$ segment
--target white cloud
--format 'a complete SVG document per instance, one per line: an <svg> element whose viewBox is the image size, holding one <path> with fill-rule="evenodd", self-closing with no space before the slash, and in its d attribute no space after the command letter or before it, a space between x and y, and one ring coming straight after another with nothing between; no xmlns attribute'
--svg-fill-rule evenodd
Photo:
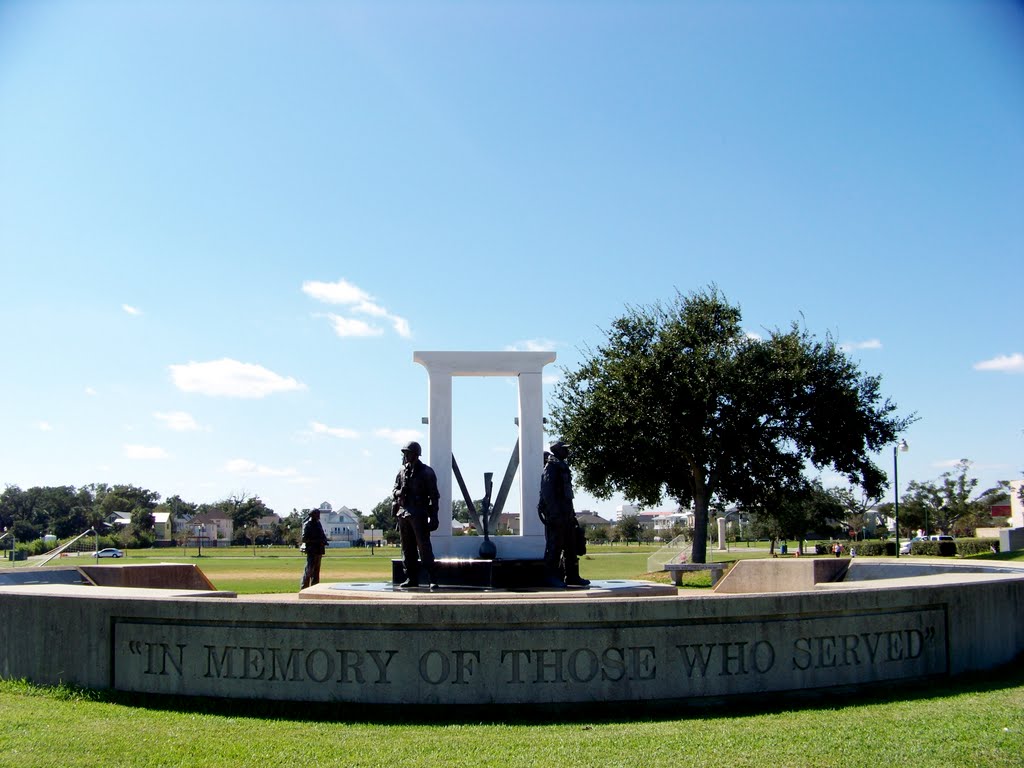
<svg viewBox="0 0 1024 768"><path fill-rule="evenodd" d="M366 337L379 336L384 333L379 327L371 325L361 320L343 317L329 312L327 316L330 321L335 332L340 337Z"/></svg>
<svg viewBox="0 0 1024 768"><path fill-rule="evenodd" d="M411 338L412 334L411 329L407 320L401 317L395 316L390 317L395 332L400 336L404 338Z"/></svg>
<svg viewBox="0 0 1024 768"><path fill-rule="evenodd" d="M37 423L37 428L41 431L48 432L53 430L52 426L49 422L45 421L41 421Z"/></svg>
<svg viewBox="0 0 1024 768"><path fill-rule="evenodd" d="M937 468L946 469L951 469L957 467L964 459L946 459L933 462L932 466ZM974 462L968 462L970 466L974 467Z"/></svg>
<svg viewBox="0 0 1024 768"><path fill-rule="evenodd" d="M229 461L225 464L224 469L227 473L250 476L269 477L294 478L300 475L296 469L289 467L282 469L276 469L244 459L234 459Z"/></svg>
<svg viewBox="0 0 1024 768"><path fill-rule="evenodd" d="M393 314L375 301L373 296L357 286L340 278L337 282L331 283L316 281L305 281L302 286L302 291L312 298L325 303L347 306L352 313L365 315L390 321L395 332L404 338L410 338L412 334L408 321L404 318ZM337 334L342 337L365 337L382 335L383 331L377 327L367 323L349 318L344 318L334 314L327 314Z"/></svg>
<svg viewBox="0 0 1024 768"><path fill-rule="evenodd" d="M997 371L1015 373L1020 373L1024 372L1024 354L1017 353L1007 355L1003 355L987 360L979 362L973 366L975 370L984 371Z"/></svg>
<svg viewBox="0 0 1024 768"><path fill-rule="evenodd" d="M154 412L153 416L164 424L169 430L182 432L191 431L199 431L203 429L189 413L181 411L173 411L171 412Z"/></svg>
<svg viewBox="0 0 1024 768"><path fill-rule="evenodd" d="M877 339L870 339L865 341L853 342L848 342L838 345L839 349L844 352L849 352L857 350L877 349L881 349L883 345L881 341Z"/></svg>
<svg viewBox="0 0 1024 768"><path fill-rule="evenodd" d="M367 314L376 317L387 317L388 315L387 311L382 307L369 301L360 301L352 307L352 311L363 314Z"/></svg>
<svg viewBox="0 0 1024 768"><path fill-rule="evenodd" d="M353 430L344 428L330 427L324 424L317 422L311 422L311 428L315 434L324 434L344 439L359 438L359 433Z"/></svg>
<svg viewBox="0 0 1024 768"><path fill-rule="evenodd" d="M220 360L200 363L193 361L186 364L169 366L175 386L183 391L215 396L247 398L261 398L274 393L306 389L305 385L293 378L279 375L259 365L239 362L228 357Z"/></svg>
<svg viewBox="0 0 1024 768"><path fill-rule="evenodd" d="M92 387L86 387L84 391L84 393L88 396L96 396L97 394L97 390L96 390Z"/></svg>
<svg viewBox="0 0 1024 768"><path fill-rule="evenodd" d="M505 347L506 351L542 352L555 350L558 345L554 340L542 339L521 340Z"/></svg>
<svg viewBox="0 0 1024 768"><path fill-rule="evenodd" d="M544 374L542 377L542 381L543 385L548 386L552 386L558 383L562 380L561 374Z"/></svg>
<svg viewBox="0 0 1024 768"><path fill-rule="evenodd" d="M127 444L123 446L123 454L125 458L136 460L156 460L165 459L169 457L165 450L157 446L149 446L137 444Z"/></svg>
<svg viewBox="0 0 1024 768"><path fill-rule="evenodd" d="M395 430L387 428L376 429L374 434L391 442L398 446L402 446L411 441L419 441L423 435L419 431L411 429L405 429Z"/></svg>
<svg viewBox="0 0 1024 768"><path fill-rule="evenodd" d="M126 313L133 316L138 316L142 314L142 310L136 307L126 304L122 304L122 310Z"/></svg>
<svg viewBox="0 0 1024 768"><path fill-rule="evenodd" d="M356 304L369 301L371 297L363 290L343 279L339 279L336 283L327 283L316 281L305 281L302 286L303 292L315 299L325 303L338 304Z"/></svg>

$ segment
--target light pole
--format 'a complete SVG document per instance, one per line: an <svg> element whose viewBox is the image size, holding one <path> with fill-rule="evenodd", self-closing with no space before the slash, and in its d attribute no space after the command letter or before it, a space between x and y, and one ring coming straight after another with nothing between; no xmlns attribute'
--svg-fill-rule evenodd
<svg viewBox="0 0 1024 768"><path fill-rule="evenodd" d="M899 529L899 497L898 474L898 452L905 452L909 450L909 446L905 440L901 439L898 444L894 445L893 450L894 474L894 497L895 501L894 506L896 546L896 558L898 559L900 552Z"/></svg>

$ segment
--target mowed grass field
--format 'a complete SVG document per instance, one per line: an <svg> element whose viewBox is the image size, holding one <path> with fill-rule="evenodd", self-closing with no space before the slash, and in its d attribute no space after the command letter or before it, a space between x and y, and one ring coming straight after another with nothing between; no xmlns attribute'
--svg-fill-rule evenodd
<svg viewBox="0 0 1024 768"><path fill-rule="evenodd" d="M244 594L257 594L297 592L306 557L293 547L256 547L204 548L202 555L193 547L186 550L178 548L158 548L143 550L128 550L126 558L98 560L103 565L145 562L191 563L199 567L218 589ZM322 561L321 582L382 582L391 580L392 559L401 559L399 547L375 547L372 556L368 548L330 549ZM606 545L592 548L592 552L583 558L580 571L589 579L655 579L669 581L663 574L645 575L648 557L659 547L643 545ZM705 574L695 574L692 583L695 587L710 586L710 578ZM19 563L18 568L28 567L27 563Z"/></svg>
<svg viewBox="0 0 1024 768"><path fill-rule="evenodd" d="M265 594L297 592L306 558L295 547L228 547L204 548L200 557L195 548L158 548L127 551L127 558L98 560L104 565L144 562L192 563L199 567L218 589L244 594ZM581 574L588 579L639 579L669 583L667 574L647 572L648 557L659 549L659 545L610 544L591 546L581 562ZM372 556L368 548L330 549L322 561L321 582L383 582L391 580L392 559L400 559L401 553L397 546L374 547ZM769 557L768 545L756 546L734 543L726 553L708 549L708 561L733 562L740 559ZM704 572L684 575L684 588L710 588L710 576ZM1024 551L998 555L978 555L978 559L1024 560ZM31 568L31 563L19 562L13 568ZM12 567L9 562L1 561L0 568ZM53 560L54 565L68 560ZM78 557L89 557L86 552Z"/></svg>
<svg viewBox="0 0 1024 768"><path fill-rule="evenodd" d="M30 768L116 766L125 768L279 766L451 768L552 766L570 768L685 766L689 768L844 767L1004 768L1024 765L1024 660L998 671L930 685L880 686L877 691L854 695L841 691L800 702L768 696L756 703L720 705L672 712L646 711L638 704L590 714L577 711L494 712L439 707L345 710L319 705L142 697L112 692L82 691L66 687L43 688L16 681L0 682L0 766Z"/></svg>

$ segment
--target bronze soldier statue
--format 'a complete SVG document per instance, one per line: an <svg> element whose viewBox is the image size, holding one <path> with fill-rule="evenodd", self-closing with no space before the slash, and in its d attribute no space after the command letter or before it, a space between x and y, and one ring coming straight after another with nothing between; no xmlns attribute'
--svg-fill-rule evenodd
<svg viewBox="0 0 1024 768"><path fill-rule="evenodd" d="M569 446L561 440L551 444L545 455L545 463L541 478L541 494L538 511L545 526L545 579L548 586L563 588L568 587L587 587L591 583L579 575L579 557L581 553L582 532L576 519L573 503L572 478L568 464Z"/></svg>
<svg viewBox="0 0 1024 768"><path fill-rule="evenodd" d="M403 588L419 587L421 578L427 582L432 591L439 588L434 571L434 559L430 538L430 532L437 529L439 524L438 511L439 494L434 471L420 460L422 449L418 442L410 442L402 448L403 466L395 478L392 508L398 523L406 579L399 586Z"/></svg>

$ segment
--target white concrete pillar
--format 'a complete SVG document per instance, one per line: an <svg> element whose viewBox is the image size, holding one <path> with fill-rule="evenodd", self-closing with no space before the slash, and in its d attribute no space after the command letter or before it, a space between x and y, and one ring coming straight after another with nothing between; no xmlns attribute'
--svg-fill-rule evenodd
<svg viewBox="0 0 1024 768"><path fill-rule="evenodd" d="M726 517L719 517L717 520L718 542L718 551L724 551L727 549L726 534Z"/></svg>
<svg viewBox="0 0 1024 768"><path fill-rule="evenodd" d="M524 536L544 536L544 528L537 511L543 465L544 439L543 428L542 373L519 373L519 413L520 435L519 443L520 459L521 503L521 531Z"/></svg>
<svg viewBox="0 0 1024 768"><path fill-rule="evenodd" d="M452 518L452 443L453 439L452 418L452 379L450 374L440 370L428 368L428 444L426 461L436 473L439 496L439 529L431 534L431 539L438 553L447 552L450 548L450 544L442 539L450 540L452 536L451 522Z"/></svg>

